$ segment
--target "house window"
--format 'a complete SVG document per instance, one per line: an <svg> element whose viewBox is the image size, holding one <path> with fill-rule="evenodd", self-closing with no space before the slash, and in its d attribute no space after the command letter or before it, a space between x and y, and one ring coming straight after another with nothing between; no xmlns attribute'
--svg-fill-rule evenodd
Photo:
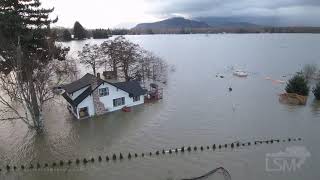
<svg viewBox="0 0 320 180"><path fill-rule="evenodd" d="M134 96L133 98L133 102L140 101L140 96Z"/></svg>
<svg viewBox="0 0 320 180"><path fill-rule="evenodd" d="M79 117L81 118L88 117L89 116L88 107L82 107L84 108L80 108L79 111Z"/></svg>
<svg viewBox="0 0 320 180"><path fill-rule="evenodd" d="M106 86L106 88L103 88L99 89L99 96L101 97L109 95L109 90Z"/></svg>
<svg viewBox="0 0 320 180"><path fill-rule="evenodd" d="M125 104L125 98L123 97L121 98L113 99L113 106L116 107L121 106Z"/></svg>

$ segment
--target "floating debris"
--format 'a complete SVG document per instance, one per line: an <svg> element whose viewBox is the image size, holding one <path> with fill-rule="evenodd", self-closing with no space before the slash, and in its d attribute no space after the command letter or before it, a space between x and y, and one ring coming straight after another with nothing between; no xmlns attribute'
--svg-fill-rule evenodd
<svg viewBox="0 0 320 180"><path fill-rule="evenodd" d="M237 70L233 72L233 75L239 77L247 77L248 75L248 73L242 70Z"/></svg>
<svg viewBox="0 0 320 180"><path fill-rule="evenodd" d="M218 167L220 168L217 168L201 176L197 177L182 179L183 180L197 180L206 179L210 176L216 173L219 173L223 175L226 180L231 180L231 176L229 172L224 168L222 167Z"/></svg>

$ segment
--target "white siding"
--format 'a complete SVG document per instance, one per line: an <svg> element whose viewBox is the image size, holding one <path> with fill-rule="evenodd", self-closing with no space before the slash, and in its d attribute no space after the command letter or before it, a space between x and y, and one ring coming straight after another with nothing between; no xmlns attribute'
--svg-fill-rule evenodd
<svg viewBox="0 0 320 180"><path fill-rule="evenodd" d="M122 108L125 106L129 106L128 107L136 105L143 104L144 102L144 95L140 96L140 101L133 102L133 98L130 98L128 93L120 89L117 90L117 88L107 83L103 83L105 84L101 84L98 89L107 87L109 90L109 95L101 97L100 96L100 100L103 104L104 103L106 109L110 112L121 109ZM125 99L125 104L122 106L114 107L113 104L113 99L122 98L120 97L124 97Z"/></svg>
<svg viewBox="0 0 320 180"><path fill-rule="evenodd" d="M90 95L84 99L77 107L78 112L79 114L79 110L84 107L88 107L88 110L89 116L93 116L95 115L95 111L94 108L92 95Z"/></svg>

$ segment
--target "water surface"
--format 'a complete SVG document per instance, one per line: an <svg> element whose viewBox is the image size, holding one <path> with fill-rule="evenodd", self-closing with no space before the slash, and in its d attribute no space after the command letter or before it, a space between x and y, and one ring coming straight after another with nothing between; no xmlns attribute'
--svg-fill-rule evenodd
<svg viewBox="0 0 320 180"><path fill-rule="evenodd" d="M96 163L79 167L68 172L30 172L0 173L0 178L17 179L124 179L179 179L201 175L221 165L228 169L233 179L251 180L260 179L315 179L320 176L318 169L320 165L319 151L320 103L315 101L312 94L306 106L291 106L280 104L278 100L278 94L282 93L285 85L272 83L264 78L269 77L286 81L293 73L298 71L307 63L320 63L320 36L312 34L259 34L245 35L226 34L224 35L164 35L127 36L127 38L139 44L144 48L153 52L175 67L176 71L169 74L168 84L165 86L164 99L158 102L135 107L131 113L115 112L94 119L76 120L68 113L63 98L58 98L46 108L45 132L41 136L29 131L22 122L0 122L0 144L1 168L8 163L15 164L41 163L87 157L86 158L110 155L114 152L131 153L140 153L191 145L206 145L230 143L236 141L253 141L258 139L298 137L304 138L301 142L245 147L236 150L206 151L156 157L141 158L114 163ZM283 151L293 145L304 146L312 155L297 172L265 172L265 154ZM72 52L77 52L86 43L100 43L104 40L87 40L85 41L75 41L65 44L71 47ZM240 68L250 72L249 77L244 79L233 77L231 67ZM227 91L229 87L233 88L232 92ZM224 78L215 77L221 74Z"/></svg>

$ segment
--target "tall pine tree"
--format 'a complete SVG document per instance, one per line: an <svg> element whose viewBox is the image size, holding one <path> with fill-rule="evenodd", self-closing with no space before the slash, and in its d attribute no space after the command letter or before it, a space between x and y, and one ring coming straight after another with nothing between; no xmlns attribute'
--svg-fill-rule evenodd
<svg viewBox="0 0 320 180"><path fill-rule="evenodd" d="M76 21L74 25L74 29L73 30L74 34L74 38L80 40L85 39L87 37L87 33L86 31L81 24L77 21Z"/></svg>

